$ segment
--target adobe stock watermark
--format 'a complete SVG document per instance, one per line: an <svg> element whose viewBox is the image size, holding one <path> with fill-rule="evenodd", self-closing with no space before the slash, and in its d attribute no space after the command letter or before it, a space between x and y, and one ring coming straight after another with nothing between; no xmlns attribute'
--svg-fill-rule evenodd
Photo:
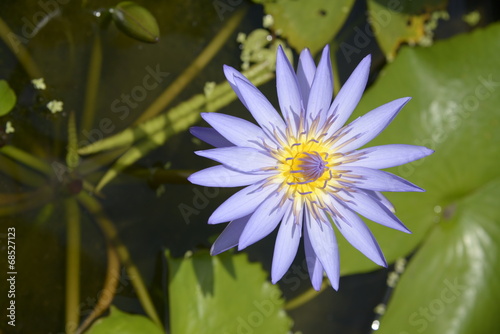
<svg viewBox="0 0 500 334"><path fill-rule="evenodd" d="M130 111L138 107L140 103L146 99L149 93L158 87L170 73L161 71L159 63L154 68L149 65L145 67L146 74L143 78L141 84L135 86L127 93L122 93L119 98L114 99L111 103L110 108L111 112L115 114L119 121L124 121L130 115ZM79 141L78 147L84 147L96 141L102 140L105 136L112 133L116 127L116 123L111 118L103 117L99 121L96 127L90 130L83 129L80 138L86 138ZM66 173L70 171L67 166L57 161L53 161L51 165L54 172L59 182L63 182Z"/></svg>
<svg viewBox="0 0 500 334"><path fill-rule="evenodd" d="M419 307L418 311L416 311L410 314L408 320L411 326L415 326L418 333L425 331L429 324L437 320L439 315L440 315L446 310L447 306L455 302L463 293L467 287L459 283L457 278L452 281L445 279L443 282L444 287L436 298L430 301L427 305ZM411 334L405 331L404 331L398 334Z"/></svg>
<svg viewBox="0 0 500 334"><path fill-rule="evenodd" d="M230 13L234 11L236 7L242 4L244 0L214 0L212 3L217 13L220 20L223 21L225 18L224 14L228 12Z"/></svg>
<svg viewBox="0 0 500 334"><path fill-rule="evenodd" d="M210 203L210 199L214 198L218 195L220 191L218 187L203 187L203 192L198 188L193 188L192 191L194 195L192 199L191 205L184 203L179 203L178 208L186 224L190 223L191 216L200 214Z"/></svg>
<svg viewBox="0 0 500 334"><path fill-rule="evenodd" d="M309 258L305 257L300 265L292 264L286 273L281 280L283 284L289 285L290 292L296 291L301 285L303 281L309 282L310 278L307 266L308 259ZM309 261L313 261L312 257Z"/></svg>
<svg viewBox="0 0 500 334"><path fill-rule="evenodd" d="M387 9L373 10L368 11L369 15L369 19L364 28L356 27L353 28L355 34L353 40L354 46L344 41L339 46L340 49L348 64L353 60L351 58L353 54L358 54L370 44L371 39L375 37L375 32L388 26L392 19L392 12L390 11L400 13L403 9L402 1L398 0L392 0L387 3Z"/></svg>
<svg viewBox="0 0 500 334"><path fill-rule="evenodd" d="M476 78L478 82L473 91L462 98L460 104L453 101L446 101L446 105L441 105L436 101L429 107L437 112L443 121L436 128L432 129L432 134L427 138L416 140L414 144L435 150L439 144L445 141L452 132L457 130L463 123L466 120L470 117L472 113L477 111L481 102L484 102L495 94L500 86L500 82L491 74L487 76L480 75ZM420 159L398 167L398 175L405 178L411 176L417 167L421 165L426 160Z"/></svg>
<svg viewBox="0 0 500 334"><path fill-rule="evenodd" d="M54 17L61 14L60 6L68 4L71 0L40 0L37 2L39 9L29 18L24 16L20 19L23 23L21 30L21 36L9 31L7 38L11 46L11 48L16 54L19 50L20 44L28 44L29 40L33 38L39 31L45 25Z"/></svg>
<svg viewBox="0 0 500 334"><path fill-rule="evenodd" d="M119 120L122 121L126 119L130 114L131 109L136 109L142 101L146 99L149 93L158 87L170 73L162 71L159 64L157 64L154 69L149 65L145 67L146 74L143 78L141 84L135 86L127 93L122 93L119 98L117 98L111 102L110 108L112 113L116 114ZM113 132L116 126L110 118L104 117L99 121L98 126L88 131L84 129L81 134L87 139L79 142L79 147L84 147L96 141L103 139L105 134L109 134Z"/></svg>

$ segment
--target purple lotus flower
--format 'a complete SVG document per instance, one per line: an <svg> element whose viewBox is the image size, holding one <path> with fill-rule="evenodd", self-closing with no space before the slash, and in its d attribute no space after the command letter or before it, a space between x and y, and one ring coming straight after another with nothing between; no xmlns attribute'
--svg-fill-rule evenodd
<svg viewBox="0 0 500 334"><path fill-rule="evenodd" d="M382 266L387 266L383 253L369 229L356 213L385 226L405 232L411 233L394 214L394 207L379 191L424 191L415 185L397 176L379 169L398 166L424 157L434 152L426 147L394 144L359 149L379 134L394 118L410 98L401 98L380 106L345 126L344 125L358 103L366 86L370 67L370 55L363 59L332 102L333 80L328 46L325 46L317 68L308 49L302 50L296 74L280 46L277 53L276 78L281 116L261 92L240 73L229 66L224 67L225 76L240 99L260 126L233 116L215 113L205 113L201 115L213 128L191 128L194 135L218 148L195 152L222 164L193 173L188 179L195 184L214 187L231 187L246 186L228 199L216 209L209 219L209 224L230 223L212 246L211 253L215 255L236 246L241 250L263 238L280 225L274 249L271 277L274 284L285 274L295 257L302 234L308 269L313 287L318 291L325 271L334 289L338 289L339 275L339 254L333 226L355 247L374 262Z"/></svg>

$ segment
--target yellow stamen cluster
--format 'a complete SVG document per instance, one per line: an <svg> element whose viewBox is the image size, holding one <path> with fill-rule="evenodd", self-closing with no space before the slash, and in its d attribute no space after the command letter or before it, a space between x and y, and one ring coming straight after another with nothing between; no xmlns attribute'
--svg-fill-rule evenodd
<svg viewBox="0 0 500 334"><path fill-rule="evenodd" d="M334 161L339 156L328 152L328 148L314 138L306 141L298 141L291 144L287 145L277 152L278 168L281 172L279 176L288 187L287 192L290 195L300 195L304 196L311 195L315 195L319 192L324 192L328 183L335 180L336 174L333 167L339 164Z"/></svg>
<svg viewBox="0 0 500 334"><path fill-rule="evenodd" d="M342 189L350 190L346 183L352 182L344 177L349 176L349 171L341 167L343 163L355 161L359 158L357 155L345 154L337 150L356 138L356 135L341 145L336 144L350 131L346 128L339 129L334 135L327 135L328 130L334 121L334 117L329 117L321 126L319 117L306 124L305 117L301 116L300 121L296 128L289 125L283 133L274 130L275 147L264 143L269 153L276 159L277 163L273 168L280 172L267 179L267 183L276 183L280 185L277 191L283 194L281 205L292 199L294 212L297 216L304 205L308 206L312 214L319 220L320 212L330 206L326 202L329 194L339 197L338 193Z"/></svg>

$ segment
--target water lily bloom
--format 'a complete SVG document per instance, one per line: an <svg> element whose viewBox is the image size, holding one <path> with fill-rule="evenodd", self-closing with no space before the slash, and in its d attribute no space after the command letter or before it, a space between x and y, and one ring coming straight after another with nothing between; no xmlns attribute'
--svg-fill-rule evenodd
<svg viewBox="0 0 500 334"><path fill-rule="evenodd" d="M211 253L215 255L236 246L241 250L267 236L279 225L272 262L271 279L274 284L286 273L296 255L300 240L303 236L307 265L313 288L319 291L325 271L333 288L338 289L339 275L339 254L333 226L356 248L378 265L387 266L383 253L369 229L358 214L379 224L405 232L411 233L395 215L393 206L380 192L424 191L417 186L395 175L380 169L398 166L424 157L434 152L426 147L398 144L361 148L386 128L410 98L401 98L385 104L367 113L349 124L345 124L360 100L368 79L371 57L367 56L359 64L332 102L333 80L328 46L325 46L317 68L308 49L301 52L296 73L280 47L277 52L276 70L277 92L281 116L263 94L239 72L228 66L224 67L225 76L241 101L250 112L258 124L220 113L205 113L201 116L213 128L193 127L192 134L217 148L195 152L200 156L214 160L222 164L193 173L188 179L195 184L213 187L245 187L237 192L216 209L209 219L208 224L230 223L212 246Z"/></svg>

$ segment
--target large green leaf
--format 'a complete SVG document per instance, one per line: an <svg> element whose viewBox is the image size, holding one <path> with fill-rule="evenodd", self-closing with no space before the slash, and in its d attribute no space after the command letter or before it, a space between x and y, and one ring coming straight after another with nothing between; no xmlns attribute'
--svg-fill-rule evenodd
<svg viewBox="0 0 500 334"><path fill-rule="evenodd" d="M106 317L98 319L86 333L89 334L141 334L145 333L152 334L162 334L163 330L157 327L151 320L144 316L140 315L134 315L123 312L113 306L111 308L110 315Z"/></svg>
<svg viewBox="0 0 500 334"><path fill-rule="evenodd" d="M304 48L308 47L313 54L330 42L340 29L349 14L354 3L354 0L254 0L254 2L263 3L265 12L273 16L274 22L272 28L283 37L288 39L289 44L294 47L296 51L300 51Z"/></svg>
<svg viewBox="0 0 500 334"><path fill-rule="evenodd" d="M386 313L382 320L381 333L413 333L438 334L499 333L498 308L500 297L500 288L497 269L500 258L500 211L497 206L500 201L500 178L489 183L479 190L464 197L449 205L438 225L434 228L404 274Z"/></svg>
<svg viewBox="0 0 500 334"><path fill-rule="evenodd" d="M16 102L16 96L14 92L5 80L0 80L0 116L3 116L7 114L11 111L14 106Z"/></svg>
<svg viewBox="0 0 500 334"><path fill-rule="evenodd" d="M169 270L169 280L168 284L171 327L171 334L196 334L253 333L288 333L291 328L291 321L283 310L283 301L279 288L267 281L267 274L259 264L248 262L246 254L233 255L228 253L212 257L206 252L200 252L191 257L179 259L172 258L167 250L166 256Z"/></svg>
<svg viewBox="0 0 500 334"><path fill-rule="evenodd" d="M426 189L427 193L392 193L386 194L396 207L396 213L413 232L411 236L373 223L369 223L389 262L393 262L398 257L407 255L421 243L432 225L439 221L441 210L455 200L473 192L499 176L500 140L500 60L497 53L500 48L500 25L496 24L488 28L440 42L429 48L404 48L395 61L382 72L376 84L366 93L357 109L356 117L384 103L407 95L414 97L384 132L368 145L372 146L393 143L423 145L435 150L434 154L426 159L395 168L390 170ZM377 267L341 239L342 274L372 270Z"/></svg>

